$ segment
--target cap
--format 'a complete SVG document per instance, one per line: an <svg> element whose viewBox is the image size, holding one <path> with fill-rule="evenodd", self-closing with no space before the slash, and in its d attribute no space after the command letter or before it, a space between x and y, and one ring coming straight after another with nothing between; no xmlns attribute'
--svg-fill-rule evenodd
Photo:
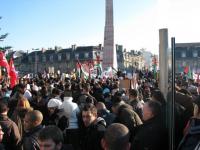
<svg viewBox="0 0 200 150"><path fill-rule="evenodd" d="M49 108L55 107L60 108L60 107L62 103L60 100L53 98L51 99L50 99L47 105L48 109Z"/></svg>

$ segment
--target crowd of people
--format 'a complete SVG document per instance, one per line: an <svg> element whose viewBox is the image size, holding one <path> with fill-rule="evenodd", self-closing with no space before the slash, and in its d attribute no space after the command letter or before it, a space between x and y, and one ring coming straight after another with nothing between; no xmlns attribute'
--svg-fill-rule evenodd
<svg viewBox="0 0 200 150"><path fill-rule="evenodd" d="M0 149L5 150L169 150L169 133L168 122L169 107L165 95L168 93L162 93L159 88L157 80L150 74L143 74L140 72L138 76L136 86L132 89L120 88L121 79L117 77L104 79L99 78L91 79L82 79L73 77L61 78L60 76L52 77L45 77L39 76L35 78L20 78L18 84L11 90L5 80L1 81L0 92ZM184 78L176 78L175 107L175 118L174 122L175 130L174 137L175 149L180 150L185 150L200 149L200 99L199 95L198 84L191 80L186 81Z"/></svg>

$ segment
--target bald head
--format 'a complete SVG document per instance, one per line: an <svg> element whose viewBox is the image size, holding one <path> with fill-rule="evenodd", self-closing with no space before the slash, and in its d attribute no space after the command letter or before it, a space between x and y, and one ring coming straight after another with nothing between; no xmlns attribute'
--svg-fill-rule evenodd
<svg viewBox="0 0 200 150"><path fill-rule="evenodd" d="M102 102L98 102L96 105L97 110L107 109L106 108L106 107L104 103Z"/></svg>
<svg viewBox="0 0 200 150"><path fill-rule="evenodd" d="M34 110L29 112L25 115L29 118L29 121L33 123L34 125L35 123L35 127L36 126L41 124L43 120L43 116L41 112L37 110Z"/></svg>
<svg viewBox="0 0 200 150"><path fill-rule="evenodd" d="M104 150L108 150L106 149L113 150L126 150L130 149L129 137L130 137L129 131L127 127L125 125L118 123L113 123L115 124L111 124L107 129L104 135L104 137L102 141L102 147L104 147Z"/></svg>

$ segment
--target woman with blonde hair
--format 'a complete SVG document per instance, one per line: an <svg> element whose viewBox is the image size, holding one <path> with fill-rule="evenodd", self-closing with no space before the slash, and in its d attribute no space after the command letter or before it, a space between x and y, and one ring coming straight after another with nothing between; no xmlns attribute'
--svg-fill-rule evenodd
<svg viewBox="0 0 200 150"><path fill-rule="evenodd" d="M11 117L11 118L17 125L19 129L20 135L23 136L24 128L23 124L24 118L27 112L32 111L33 109L30 105L29 101L22 95L20 95L18 101L17 105Z"/></svg>

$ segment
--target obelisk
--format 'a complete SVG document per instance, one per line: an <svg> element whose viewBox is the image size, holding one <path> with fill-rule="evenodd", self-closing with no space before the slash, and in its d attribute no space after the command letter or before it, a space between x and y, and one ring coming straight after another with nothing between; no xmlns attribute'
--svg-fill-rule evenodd
<svg viewBox="0 0 200 150"><path fill-rule="evenodd" d="M106 16L105 23L104 36L104 40L103 57L103 69L107 68L108 67L112 67L116 69L117 69L117 64L116 49L114 49L114 34L113 17L113 0L106 0L106 7L105 18Z"/></svg>

